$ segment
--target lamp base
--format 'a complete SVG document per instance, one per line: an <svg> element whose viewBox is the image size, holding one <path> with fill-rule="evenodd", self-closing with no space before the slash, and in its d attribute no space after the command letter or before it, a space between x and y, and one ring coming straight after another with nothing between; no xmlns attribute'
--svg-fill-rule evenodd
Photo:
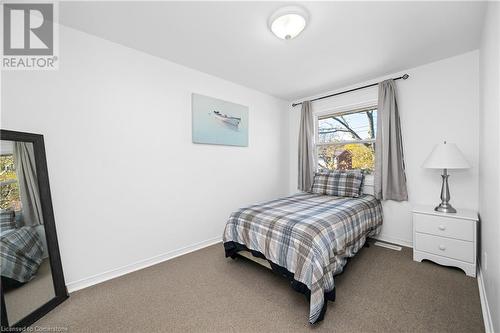
<svg viewBox="0 0 500 333"><path fill-rule="evenodd" d="M446 213L455 213L457 212L455 208L454 208L448 203L441 203L439 206L435 207L435 209L434 210L439 212Z"/></svg>
<svg viewBox="0 0 500 333"><path fill-rule="evenodd" d="M447 172L447 168L443 169L442 177L441 198L441 202L434 210L439 212L446 213L457 213L456 209L452 207L449 203L450 197L448 182L448 178L449 176Z"/></svg>

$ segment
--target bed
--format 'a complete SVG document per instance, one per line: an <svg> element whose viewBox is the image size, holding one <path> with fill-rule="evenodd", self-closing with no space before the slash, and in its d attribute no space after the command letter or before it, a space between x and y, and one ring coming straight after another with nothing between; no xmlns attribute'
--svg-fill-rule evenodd
<svg viewBox="0 0 500 333"><path fill-rule="evenodd" d="M36 229L32 227L23 226L15 229L1 230L0 235L0 261L2 281L14 284L21 284L30 281L36 273L43 259L44 251L44 247L40 236Z"/></svg>
<svg viewBox="0 0 500 333"><path fill-rule="evenodd" d="M368 194L361 194L355 198L309 193L305 192L240 209L231 214L224 231L223 238L226 257L234 258L242 254L247 257L255 259L280 274L289 278L293 289L305 294L310 300L309 322L313 324L322 320L326 311L328 300L335 301L335 292L334 275L341 273L349 257L353 257L364 244L368 238L379 233L383 219L381 203L373 196Z"/></svg>

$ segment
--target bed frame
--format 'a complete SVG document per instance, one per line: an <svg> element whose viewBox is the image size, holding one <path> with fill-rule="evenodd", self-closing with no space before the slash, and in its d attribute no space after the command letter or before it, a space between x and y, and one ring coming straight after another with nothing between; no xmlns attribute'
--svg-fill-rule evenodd
<svg viewBox="0 0 500 333"><path fill-rule="evenodd" d="M244 251L239 251L236 256L243 257L256 263L268 269L272 270L271 266L267 260L253 256L250 252L243 250Z"/></svg>

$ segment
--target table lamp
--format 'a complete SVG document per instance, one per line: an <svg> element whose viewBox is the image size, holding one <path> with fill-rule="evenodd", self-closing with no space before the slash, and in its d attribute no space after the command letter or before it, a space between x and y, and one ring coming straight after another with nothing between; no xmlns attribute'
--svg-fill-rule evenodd
<svg viewBox="0 0 500 333"><path fill-rule="evenodd" d="M442 177L441 198L441 202L435 209L435 211L446 213L456 213L456 209L452 207L450 203L449 204L450 196L448 181L448 169L463 169L470 168L470 164L469 164L460 150L455 144L444 141L444 143L436 145L433 150L424 162L423 167L430 169L443 169Z"/></svg>

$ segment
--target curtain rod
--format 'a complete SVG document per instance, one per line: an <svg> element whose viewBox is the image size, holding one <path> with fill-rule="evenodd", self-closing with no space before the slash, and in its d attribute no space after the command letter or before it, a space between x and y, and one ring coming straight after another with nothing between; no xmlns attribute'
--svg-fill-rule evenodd
<svg viewBox="0 0 500 333"><path fill-rule="evenodd" d="M339 95L347 93L358 90L364 89L366 88L375 86L379 84L379 82L375 83L359 87L344 91L324 96L320 97L310 100L311 102ZM399 77L391 79L393 80L397 80L401 79L405 80L409 78L409 74L405 74ZM302 102L297 102L299 103L294 103L293 102L292 107L302 104Z"/></svg>

